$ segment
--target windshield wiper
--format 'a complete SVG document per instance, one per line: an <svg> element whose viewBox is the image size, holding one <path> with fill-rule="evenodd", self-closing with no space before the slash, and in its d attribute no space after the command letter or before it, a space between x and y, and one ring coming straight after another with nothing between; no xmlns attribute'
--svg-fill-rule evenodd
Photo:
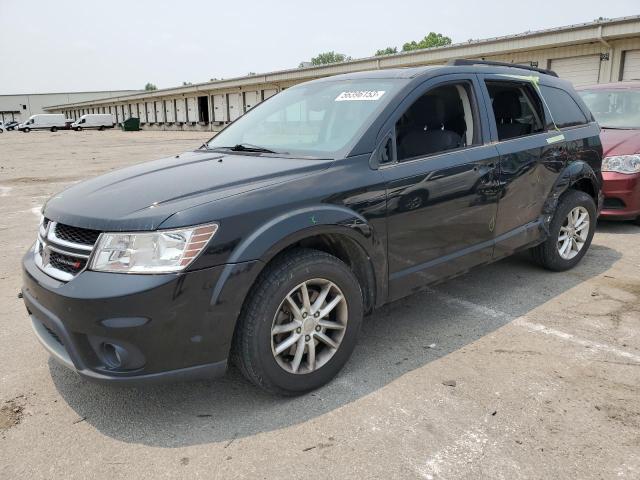
<svg viewBox="0 0 640 480"><path fill-rule="evenodd" d="M243 143L241 144L237 144L232 147L221 147L226 148L232 151L244 151L248 152L271 153L284 153L282 152L277 152L273 150L247 143Z"/></svg>
<svg viewBox="0 0 640 480"><path fill-rule="evenodd" d="M208 142L206 142L202 144L199 148L201 149L208 150L213 150L211 149L213 148L209 147Z"/></svg>

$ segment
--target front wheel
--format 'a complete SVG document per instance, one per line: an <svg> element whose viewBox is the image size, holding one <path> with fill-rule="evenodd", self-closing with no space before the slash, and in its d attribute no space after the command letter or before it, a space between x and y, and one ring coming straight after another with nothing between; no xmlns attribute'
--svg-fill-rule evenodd
<svg viewBox="0 0 640 480"><path fill-rule="evenodd" d="M27 127L23 129L23 132L26 133L30 132L31 129L28 127Z"/></svg>
<svg viewBox="0 0 640 480"><path fill-rule="evenodd" d="M57 130L57 126L56 128L55 126L51 128L51 132L57 132L58 128Z"/></svg>
<svg viewBox="0 0 640 480"><path fill-rule="evenodd" d="M360 286L355 276L348 266L336 257L320 251L308 249L298 249L285 254L268 266L254 286L240 316L234 339L233 360L247 378L258 386L272 393L284 395L299 395L317 388L328 382L339 372L350 356L355 346L363 315L363 301Z"/></svg>
<svg viewBox="0 0 640 480"><path fill-rule="evenodd" d="M582 191L571 190L562 196L553 218L549 227L549 236L545 242L531 249L532 255L535 261L545 268L554 271L563 271L575 267L586 253L591 243L595 230L597 217L595 204L593 198Z"/></svg>
<svg viewBox="0 0 640 480"><path fill-rule="evenodd" d="M75 131L81 131L82 129L82 127L77 127L76 126Z"/></svg>

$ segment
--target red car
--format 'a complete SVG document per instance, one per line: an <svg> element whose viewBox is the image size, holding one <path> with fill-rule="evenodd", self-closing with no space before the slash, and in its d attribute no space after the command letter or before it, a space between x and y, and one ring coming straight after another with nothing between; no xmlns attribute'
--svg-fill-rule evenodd
<svg viewBox="0 0 640 480"><path fill-rule="evenodd" d="M631 81L596 85L580 88L578 92L602 128L601 135L604 158L602 162L604 205L600 216L607 219L634 220L640 225L640 81Z"/></svg>

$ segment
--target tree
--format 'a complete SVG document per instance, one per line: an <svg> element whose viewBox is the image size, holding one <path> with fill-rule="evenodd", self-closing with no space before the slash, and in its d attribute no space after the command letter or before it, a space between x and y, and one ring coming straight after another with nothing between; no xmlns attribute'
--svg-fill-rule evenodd
<svg viewBox="0 0 640 480"><path fill-rule="evenodd" d="M376 51L375 56L380 56L394 54L398 53L398 51L397 47L387 47L384 49L380 49Z"/></svg>
<svg viewBox="0 0 640 480"><path fill-rule="evenodd" d="M352 58L344 54L337 53L333 51L321 53L311 59L311 64L315 66L316 65L322 65L335 63L339 63L351 60ZM306 62L301 62L299 67L303 67L306 66Z"/></svg>
<svg viewBox="0 0 640 480"><path fill-rule="evenodd" d="M402 51L409 51L442 46L450 45L452 42L451 38L443 35L440 33L431 32L421 40L419 42L413 41L405 43L402 48Z"/></svg>
<svg viewBox="0 0 640 480"><path fill-rule="evenodd" d="M183 81L182 85L184 86L188 86L192 85L192 82L189 82Z"/></svg>
<svg viewBox="0 0 640 480"><path fill-rule="evenodd" d="M147 83L144 88L146 92L147 91L150 91L157 90L157 86L151 83Z"/></svg>

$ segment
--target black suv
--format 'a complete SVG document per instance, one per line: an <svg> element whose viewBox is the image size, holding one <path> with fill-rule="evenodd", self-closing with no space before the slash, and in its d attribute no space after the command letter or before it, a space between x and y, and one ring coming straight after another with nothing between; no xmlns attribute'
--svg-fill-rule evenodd
<svg viewBox="0 0 640 480"><path fill-rule="evenodd" d="M72 186L46 202L36 244L25 254L23 297L39 340L54 357L86 378L117 383L210 377L224 373L230 358L251 381L270 392L296 395L318 387L336 375L353 351L364 314L427 286L525 249L545 268L557 271L574 267L587 251L593 236L601 199L601 147L598 125L570 84L549 71L458 60L446 66L362 72L321 79L291 87L252 109L196 151L116 171Z"/></svg>

